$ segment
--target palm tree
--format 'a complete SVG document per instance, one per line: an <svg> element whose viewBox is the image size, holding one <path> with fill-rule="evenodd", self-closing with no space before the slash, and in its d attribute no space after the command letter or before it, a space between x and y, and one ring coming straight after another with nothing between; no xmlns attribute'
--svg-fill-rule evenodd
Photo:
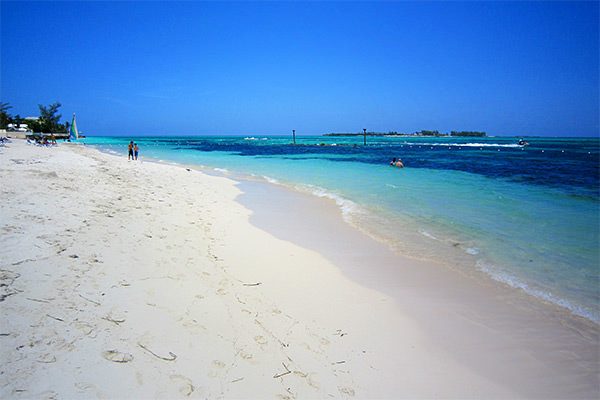
<svg viewBox="0 0 600 400"><path fill-rule="evenodd" d="M9 122L10 122L11 118L11 116L6 111L13 107L11 106L7 103L0 102L0 129L6 129Z"/></svg>

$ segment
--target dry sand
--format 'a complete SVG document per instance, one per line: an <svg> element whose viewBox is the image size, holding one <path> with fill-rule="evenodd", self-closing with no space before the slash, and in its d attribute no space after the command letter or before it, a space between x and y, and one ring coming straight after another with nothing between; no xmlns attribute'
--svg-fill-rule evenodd
<svg viewBox="0 0 600 400"><path fill-rule="evenodd" d="M322 200L293 197L318 217L314 222L276 206L288 193L264 184L238 182L184 167L126 160L74 144L40 148L17 140L0 149L0 398L195 398L222 399L251 398L598 398L598 327L576 324L564 325L551 308L522 307L515 292L478 284L438 265L401 258L343 223L336 208Z"/></svg>

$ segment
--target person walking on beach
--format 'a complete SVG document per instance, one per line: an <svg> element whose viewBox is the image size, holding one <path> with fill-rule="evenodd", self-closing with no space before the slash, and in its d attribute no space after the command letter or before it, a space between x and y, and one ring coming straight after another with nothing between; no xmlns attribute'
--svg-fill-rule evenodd
<svg viewBox="0 0 600 400"><path fill-rule="evenodd" d="M128 160L132 160L134 159L133 148L134 146L133 141L130 141L129 145L128 146Z"/></svg>
<svg viewBox="0 0 600 400"><path fill-rule="evenodd" d="M138 155L139 149L137 143L135 143L134 146L134 152L135 160L138 160Z"/></svg>

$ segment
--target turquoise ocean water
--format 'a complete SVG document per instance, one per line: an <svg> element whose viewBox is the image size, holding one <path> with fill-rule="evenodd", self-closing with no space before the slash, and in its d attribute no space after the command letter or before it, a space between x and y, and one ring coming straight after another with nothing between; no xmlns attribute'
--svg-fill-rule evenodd
<svg viewBox="0 0 600 400"><path fill-rule="evenodd" d="M238 178L262 179L335 200L347 221L401 253L417 258L441 261L466 273L485 274L496 280L520 289L540 299L563 307L598 324L600 320L600 138L526 138L530 146L518 146L517 138L501 137L474 138L368 137L366 147L362 137L296 137L296 145L290 145L292 137L180 137L89 137L81 141L105 151L126 156L126 147L131 139L139 145L141 157L200 166ZM407 167L402 169L388 166L392 157L401 157Z"/></svg>

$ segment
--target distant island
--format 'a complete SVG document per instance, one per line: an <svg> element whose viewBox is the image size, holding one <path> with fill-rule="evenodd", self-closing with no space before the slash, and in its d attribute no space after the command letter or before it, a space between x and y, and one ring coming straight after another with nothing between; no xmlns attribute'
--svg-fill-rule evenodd
<svg viewBox="0 0 600 400"><path fill-rule="evenodd" d="M419 137L451 137L485 137L487 132L469 131L452 131L449 133L441 133L438 131L423 130L418 132L407 134L409 133L400 133L392 131L386 133L368 132L367 131L366 136L400 137L412 136ZM326 133L322 136L364 136L366 133Z"/></svg>

